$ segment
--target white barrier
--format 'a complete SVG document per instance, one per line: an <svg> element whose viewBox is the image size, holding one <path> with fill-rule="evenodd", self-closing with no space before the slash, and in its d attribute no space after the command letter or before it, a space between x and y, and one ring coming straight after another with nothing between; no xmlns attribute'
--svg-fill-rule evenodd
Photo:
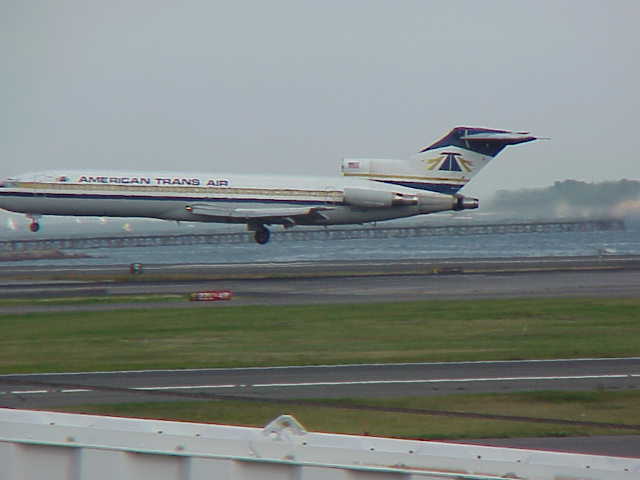
<svg viewBox="0 0 640 480"><path fill-rule="evenodd" d="M263 429L255 428L7 409L0 409L0 480L61 479L122 480L148 478L156 480L243 479L347 480L428 479L489 480L506 479L552 480L637 480L640 476L640 459L573 454L432 442L306 432L293 417L281 416Z"/></svg>

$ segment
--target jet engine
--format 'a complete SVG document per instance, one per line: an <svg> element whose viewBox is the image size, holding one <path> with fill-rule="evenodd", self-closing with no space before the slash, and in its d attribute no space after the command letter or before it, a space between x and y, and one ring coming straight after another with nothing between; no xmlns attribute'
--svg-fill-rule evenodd
<svg viewBox="0 0 640 480"><path fill-rule="evenodd" d="M414 195L405 194L387 191L369 189L355 188L345 188L344 193L344 200L346 204L366 208L379 208L397 206L409 206L418 204L418 197Z"/></svg>

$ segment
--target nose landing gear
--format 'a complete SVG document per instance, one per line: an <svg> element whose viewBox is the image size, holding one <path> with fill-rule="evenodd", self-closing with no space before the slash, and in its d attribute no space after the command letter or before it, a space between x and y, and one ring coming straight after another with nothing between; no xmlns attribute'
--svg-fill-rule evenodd
<svg viewBox="0 0 640 480"><path fill-rule="evenodd" d="M41 215L29 214L28 213L27 218L31 219L31 223L29 227L30 231L35 233L36 231L37 233L40 229L40 225L38 221Z"/></svg>

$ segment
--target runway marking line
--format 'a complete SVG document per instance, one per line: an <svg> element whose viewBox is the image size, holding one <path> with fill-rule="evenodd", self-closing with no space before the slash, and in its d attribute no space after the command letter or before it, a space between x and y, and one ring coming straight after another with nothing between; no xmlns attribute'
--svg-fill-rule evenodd
<svg viewBox="0 0 640 480"><path fill-rule="evenodd" d="M594 379L619 379L640 377L640 374L616 374L613 375L554 376L516 377L458 378L428 379L398 380L374 380L352 381L318 382L276 383L254 384L231 384L209 385L189 385L142 387L131 387L130 390L141 391L160 391L183 390L210 389L235 388L256 388L334 386L363 385L402 384L421 384L454 383L490 382L525 381L585 380ZM23 391L11 391L10 394L40 394L55 393L57 390L27 390ZM60 389L57 393L83 393L92 391L91 388L83 389Z"/></svg>
<svg viewBox="0 0 640 480"><path fill-rule="evenodd" d="M0 375L1 378L40 376L63 376L86 375L108 375L160 373L201 373L221 371L235 372L246 371L284 370L301 369L320 369L343 368L378 367L431 366L480 365L494 365L562 362L568 363L583 362L640 361L640 357L608 357L606 358L582 358L548 359L506 360L469 361L453 362L386 363L321 365L301 365L257 367L213 368L175 369L155 370L151 369L141 370L99 371L73 372L54 372L11 374Z"/></svg>

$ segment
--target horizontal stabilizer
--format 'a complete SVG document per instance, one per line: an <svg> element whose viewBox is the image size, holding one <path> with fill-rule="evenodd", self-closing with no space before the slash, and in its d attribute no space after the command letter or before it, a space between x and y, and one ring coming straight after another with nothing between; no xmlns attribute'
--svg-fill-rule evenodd
<svg viewBox="0 0 640 480"><path fill-rule="evenodd" d="M462 140L471 141L495 141L507 144L513 144L522 143L535 140L538 138L530 135L529 132L483 132L481 133L474 133L463 135L459 138Z"/></svg>
<svg viewBox="0 0 640 480"><path fill-rule="evenodd" d="M447 147L457 147L484 155L494 157L507 146L533 141L539 139L528 132L521 132L473 127L457 127L452 130L444 137L428 147L420 150L420 153Z"/></svg>

